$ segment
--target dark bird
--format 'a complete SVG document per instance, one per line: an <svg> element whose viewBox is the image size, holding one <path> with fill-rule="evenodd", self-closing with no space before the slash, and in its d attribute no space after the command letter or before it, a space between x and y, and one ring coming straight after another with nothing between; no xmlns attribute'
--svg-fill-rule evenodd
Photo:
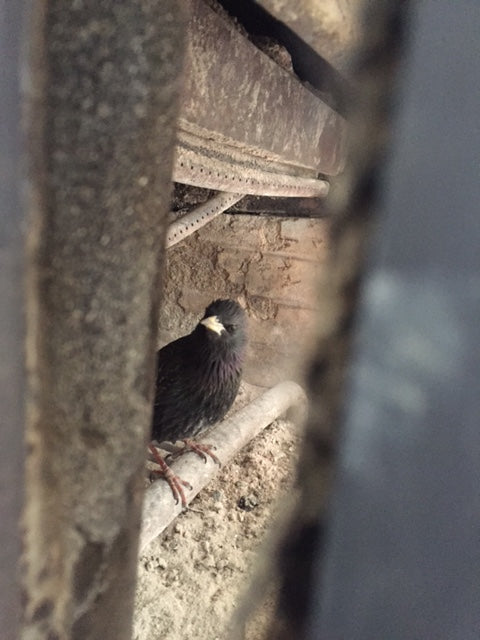
<svg viewBox="0 0 480 640"><path fill-rule="evenodd" d="M152 440L159 443L183 440L186 449L194 451L205 458L205 454L215 457L207 446L194 443L192 439L223 418L233 404L239 389L247 340L246 315L238 303L232 300L215 300L206 308L204 316L192 332L164 346L157 354L157 372L152 429ZM179 483L185 484L176 477L151 443L150 449L171 487L176 499L180 496L185 506L185 499Z"/></svg>

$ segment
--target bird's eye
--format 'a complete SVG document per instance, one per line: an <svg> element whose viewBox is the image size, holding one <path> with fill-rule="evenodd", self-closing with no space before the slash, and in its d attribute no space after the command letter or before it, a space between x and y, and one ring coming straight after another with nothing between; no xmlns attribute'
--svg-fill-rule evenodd
<svg viewBox="0 0 480 640"><path fill-rule="evenodd" d="M235 327L234 325L230 324L224 324L224 326L226 330L228 333L232 333L234 331Z"/></svg>

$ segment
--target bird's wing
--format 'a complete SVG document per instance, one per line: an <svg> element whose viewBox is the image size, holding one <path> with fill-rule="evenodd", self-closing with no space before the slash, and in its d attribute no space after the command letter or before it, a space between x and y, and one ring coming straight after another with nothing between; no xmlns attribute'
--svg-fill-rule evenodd
<svg viewBox="0 0 480 640"><path fill-rule="evenodd" d="M190 378L192 373L191 368L194 362L191 361L192 353L191 341L190 334L168 344L157 352L157 369L155 399L154 403L156 407L160 407L167 401L170 403L177 401L181 401L188 392Z"/></svg>

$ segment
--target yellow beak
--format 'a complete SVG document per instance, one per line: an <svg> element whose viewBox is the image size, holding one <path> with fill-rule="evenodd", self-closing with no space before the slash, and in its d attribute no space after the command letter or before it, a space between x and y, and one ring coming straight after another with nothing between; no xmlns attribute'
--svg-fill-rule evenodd
<svg viewBox="0 0 480 640"><path fill-rule="evenodd" d="M219 335L225 330L224 326L219 320L217 316L211 316L202 320L200 323L210 330L213 331Z"/></svg>

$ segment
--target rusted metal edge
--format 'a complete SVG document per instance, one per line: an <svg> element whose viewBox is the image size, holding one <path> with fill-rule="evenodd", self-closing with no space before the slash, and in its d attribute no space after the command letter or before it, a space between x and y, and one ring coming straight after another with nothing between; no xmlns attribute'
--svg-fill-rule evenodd
<svg viewBox="0 0 480 640"><path fill-rule="evenodd" d="M280 175L317 178L319 171L309 166L307 162L300 161L293 163L266 148L260 149L224 135L216 131L208 130L188 122L182 118L178 118L177 143L179 147L195 150L203 155L214 158L223 156L233 162L256 168L263 167L265 171L276 173Z"/></svg>
<svg viewBox="0 0 480 640"><path fill-rule="evenodd" d="M224 19L199 0L189 0L190 18L188 29L188 46L185 68L185 81L179 120L208 133L204 137L213 140L226 140L249 152L252 156L276 159L292 166L306 167L325 175L336 175L343 169L345 154L346 122L336 113L300 83L293 74L280 67L242 35L233 23ZM186 177L176 162L177 181L208 187L205 174L194 179ZM267 195L282 195L277 192L267 193L261 191L259 185L256 191L249 190L253 183L240 192ZM223 186L212 186L223 190L240 191L226 182Z"/></svg>

